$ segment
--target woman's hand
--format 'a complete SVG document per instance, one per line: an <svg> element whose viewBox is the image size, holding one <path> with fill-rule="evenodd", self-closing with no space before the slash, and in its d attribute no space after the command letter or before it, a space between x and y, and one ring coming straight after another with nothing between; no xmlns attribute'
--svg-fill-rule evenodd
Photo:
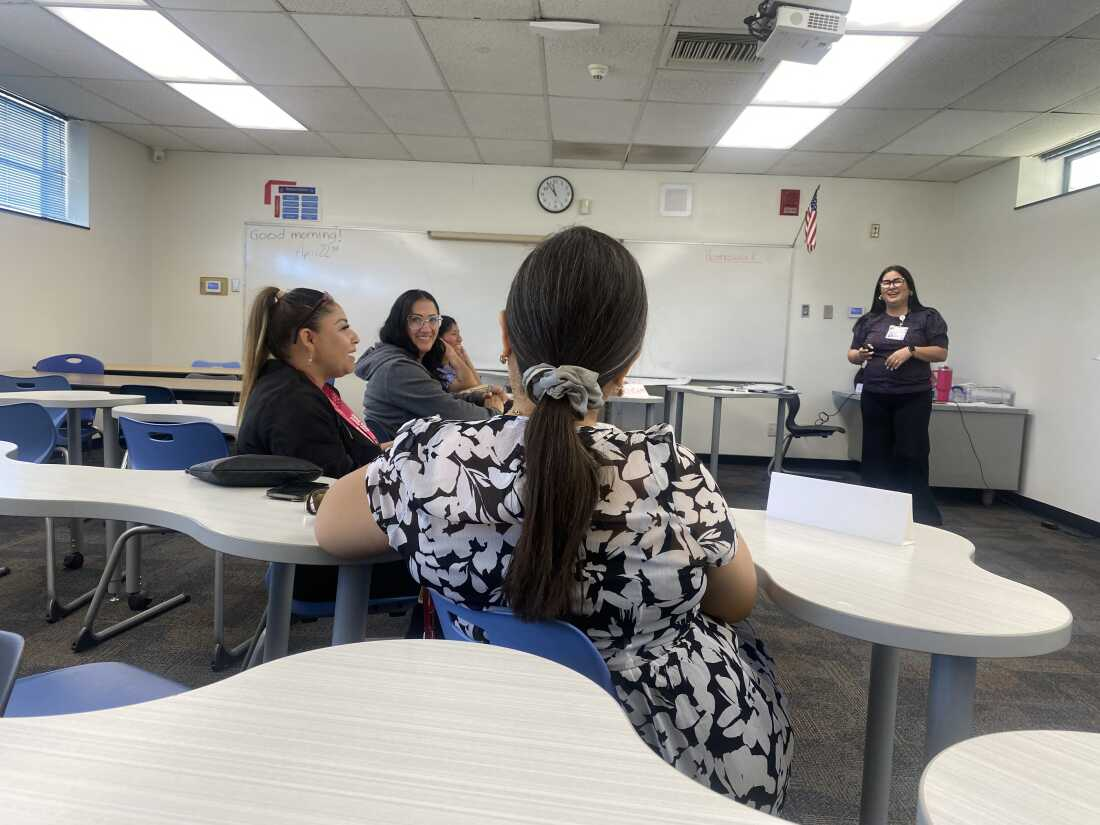
<svg viewBox="0 0 1100 825"><path fill-rule="evenodd" d="M439 339L443 344L445 352L444 355L444 361L454 367L463 362L453 346L445 340Z"/></svg>
<svg viewBox="0 0 1100 825"><path fill-rule="evenodd" d="M895 370L911 358L913 357L911 352L907 346L897 350L886 359L885 363L888 370Z"/></svg>
<svg viewBox="0 0 1100 825"><path fill-rule="evenodd" d="M485 394L482 401L482 405L487 408L493 410L499 414L503 413L507 396L502 387L496 386L492 386Z"/></svg>

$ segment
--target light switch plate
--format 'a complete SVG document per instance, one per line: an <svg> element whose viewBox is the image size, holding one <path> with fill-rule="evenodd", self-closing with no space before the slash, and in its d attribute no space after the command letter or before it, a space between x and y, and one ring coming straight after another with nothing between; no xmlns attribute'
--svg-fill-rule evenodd
<svg viewBox="0 0 1100 825"><path fill-rule="evenodd" d="M801 318L810 318L810 304L801 304Z"/></svg>
<svg viewBox="0 0 1100 825"><path fill-rule="evenodd" d="M823 317L825 320L829 320L833 319L834 315L834 310L833 305L824 305Z"/></svg>

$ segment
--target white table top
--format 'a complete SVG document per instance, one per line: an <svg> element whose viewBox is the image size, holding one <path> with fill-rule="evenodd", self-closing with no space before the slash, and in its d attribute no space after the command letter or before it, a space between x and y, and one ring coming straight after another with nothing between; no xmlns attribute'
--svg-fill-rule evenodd
<svg viewBox="0 0 1100 825"><path fill-rule="evenodd" d="M130 404L140 404L145 401L144 396L114 394L97 391L67 390L45 391L34 390L30 391L0 393L0 404L33 403L49 408L79 409L84 408L110 408Z"/></svg>
<svg viewBox="0 0 1100 825"><path fill-rule="evenodd" d="M267 499L264 488L221 487L202 482L181 471L141 471L99 467L19 462L7 456L15 451L13 445L0 441L0 515L93 518L134 522L169 528L190 536L207 547L239 557L278 562L335 565L345 563L321 550L316 542L312 525L306 525L304 503ZM370 561L391 560L388 555Z"/></svg>
<svg viewBox="0 0 1100 825"><path fill-rule="evenodd" d="M777 391L751 391L740 389L730 389L723 385L716 386L692 384L672 387L673 391L688 394L714 398L772 398L785 397L796 393L796 390L786 390L781 392Z"/></svg>
<svg viewBox="0 0 1100 825"><path fill-rule="evenodd" d="M1100 820L1100 734L1071 731L1015 731L972 738L952 746L935 757L925 770L919 787L917 817L918 825L1033 825L1056 822L1060 825L1096 825Z"/></svg>
<svg viewBox="0 0 1100 825"><path fill-rule="evenodd" d="M403 825L577 825L694 823L698 825L764 825L780 821L729 800L677 772L646 747L612 698L587 679L550 661L502 648L448 641L390 640L324 648L286 657L179 696L113 710L66 716L0 719L0 804L5 825L70 825L74 822L110 822L119 825L202 822L206 825L313 825L376 823Z"/></svg>
<svg viewBox="0 0 1100 825"><path fill-rule="evenodd" d="M228 394L240 394L242 381L233 379L195 379L172 377L159 377L147 375L66 373L53 371L9 370L0 373L13 378L31 378L49 375L63 375L73 387L104 389L117 389L125 385L153 385L179 391ZM196 368L194 372L202 372L201 368Z"/></svg>
<svg viewBox="0 0 1100 825"><path fill-rule="evenodd" d="M1037 590L983 570L973 563L974 545L964 537L936 528L915 524L915 543L899 546L769 518L764 511L734 509L737 528L749 546L765 592L784 610L810 623L854 638L898 648L966 657L1017 657L1045 654L1062 648L1071 640L1072 614L1061 602Z"/></svg>
<svg viewBox="0 0 1100 825"><path fill-rule="evenodd" d="M1018 407L1001 404L993 404L981 402L933 402L933 410L953 411L957 412L961 409L964 413L983 413L1017 415L1027 415L1030 411L1026 408ZM857 401L861 398L860 394L854 392L833 390L834 403L839 404L841 400Z"/></svg>
<svg viewBox="0 0 1100 825"><path fill-rule="evenodd" d="M237 421L238 409L237 405L159 404L131 404L113 408L112 415L116 418L123 416L146 422L165 422L172 423L198 421L212 423L224 434L236 436L238 432L238 425Z"/></svg>
<svg viewBox="0 0 1100 825"><path fill-rule="evenodd" d="M106 374L121 374L169 377L167 376L184 377L190 374L217 375L223 375L241 378L242 368L208 367L185 366L175 365L106 363L104 369Z"/></svg>
<svg viewBox="0 0 1100 825"><path fill-rule="evenodd" d="M624 379L630 383L639 384L647 386L676 386L689 384L692 379L688 377L664 377L629 375ZM478 368L478 372L483 375L500 376L506 380L509 374L506 368L495 366L493 367Z"/></svg>

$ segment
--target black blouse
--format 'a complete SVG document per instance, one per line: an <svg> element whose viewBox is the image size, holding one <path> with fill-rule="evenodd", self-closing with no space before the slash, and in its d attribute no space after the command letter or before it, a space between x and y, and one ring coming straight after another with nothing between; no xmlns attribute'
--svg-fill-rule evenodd
<svg viewBox="0 0 1100 825"><path fill-rule="evenodd" d="M852 349L857 349L868 343L874 348L874 356L863 365L860 379L865 389L874 392L897 394L931 390L931 364L913 356L896 370L887 370L885 363L887 358L899 349L911 346L919 347L932 346L948 347L947 324L937 310L926 306L906 314L904 322L884 312L869 313L861 317L853 327Z"/></svg>

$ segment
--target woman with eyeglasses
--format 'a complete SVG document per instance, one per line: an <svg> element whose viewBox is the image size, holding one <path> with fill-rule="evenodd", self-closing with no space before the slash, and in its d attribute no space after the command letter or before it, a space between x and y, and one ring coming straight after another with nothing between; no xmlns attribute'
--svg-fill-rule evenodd
<svg viewBox="0 0 1100 825"><path fill-rule="evenodd" d="M331 381L351 373L354 366L359 337L351 327L342 307L327 293L305 288L283 291L275 287L266 287L254 298L246 329L242 368L243 378L238 417L237 453L299 457L320 466L324 475L337 478L365 465L381 454L380 439L345 403ZM337 571L335 566L299 566L295 575L294 598L305 601L326 602L335 598ZM399 561L378 566L372 579L372 596L415 594L416 588Z"/></svg>
<svg viewBox="0 0 1100 825"><path fill-rule="evenodd" d="M380 341L364 353L355 367L355 374L367 381L364 397L364 420L383 441L390 441L402 425L413 419L441 416L445 420L482 420L502 412L505 399L502 390L495 388L481 396L471 396L471 401L458 398L443 389L437 372L444 362L446 347L438 335L442 321L437 302L430 293L416 289L407 291L398 297L380 331Z"/></svg>
<svg viewBox="0 0 1100 825"><path fill-rule="evenodd" d="M914 521L939 527L943 519L929 487L929 428L932 405L932 363L946 361L948 350L947 324L937 310L921 305L912 275L904 266L894 265L886 268L877 279L871 309L855 323L848 362L861 367L857 380L862 382L861 406L863 431L861 473L865 485L912 494Z"/></svg>
<svg viewBox="0 0 1100 825"><path fill-rule="evenodd" d="M712 790L771 813L778 813L785 797L793 750L791 722L769 655L746 621L758 591L754 563L718 485L691 451L677 443L668 424L628 433L598 419L607 398L619 393L625 376L641 353L649 307L645 283L637 262L619 241L587 227L571 227L545 240L526 258L513 280L501 318L503 354L516 396L516 415L471 422L416 420L401 429L391 449L369 466L338 481L321 502L315 532L322 547L339 557L360 558L395 548L424 585L474 609L507 606L522 620L564 619L584 632L606 662L617 700L642 741L676 769Z"/></svg>

